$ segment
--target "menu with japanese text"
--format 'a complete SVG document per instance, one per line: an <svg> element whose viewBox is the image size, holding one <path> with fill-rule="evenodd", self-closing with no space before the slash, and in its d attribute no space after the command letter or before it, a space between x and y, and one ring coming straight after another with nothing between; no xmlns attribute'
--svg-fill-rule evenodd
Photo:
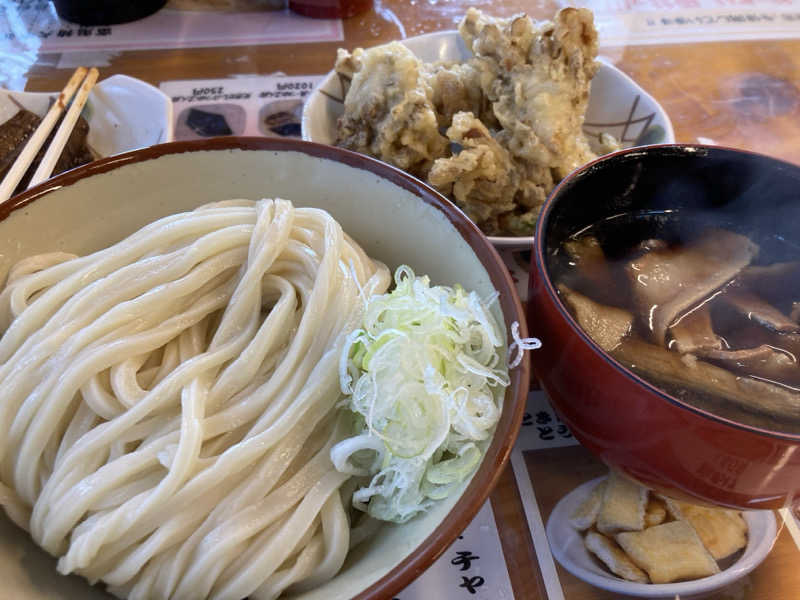
<svg viewBox="0 0 800 600"><path fill-rule="evenodd" d="M605 46L639 45L761 39L800 38L800 0L558 0L561 6L585 6L594 12L601 44Z"/></svg>
<svg viewBox="0 0 800 600"><path fill-rule="evenodd" d="M175 81L162 83L160 87L171 99L174 107L175 140L199 139L223 135L277 137L301 137L301 115L304 100L322 76L274 76L210 80Z"/></svg>

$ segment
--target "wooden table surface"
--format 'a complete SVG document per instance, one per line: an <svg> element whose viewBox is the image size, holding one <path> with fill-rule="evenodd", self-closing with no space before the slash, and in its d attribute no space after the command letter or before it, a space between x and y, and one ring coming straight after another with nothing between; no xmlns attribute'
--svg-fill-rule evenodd
<svg viewBox="0 0 800 600"><path fill-rule="evenodd" d="M678 142L697 142L699 138L711 139L714 143L755 150L800 163L800 96L796 82L800 82L800 40L761 41L610 47L601 45L601 52L655 97L670 115ZM296 75L321 74L331 69L337 47L369 46L395 39L454 27L468 6L475 6L500 17L524 11L536 18L551 18L557 5L552 0L505 0L501 2L454 0L378 0L375 10L344 20L345 42L203 48L124 52L111 59L109 66L101 67L101 79L120 72L155 84L168 80L221 78L237 75L269 74L278 71ZM534 547L511 469L507 468L491 498L516 598L523 599L547 598L537 568ZM63 86L66 71L52 66L56 62L43 55L28 73L27 91L57 90ZM564 590L581 584L568 578ZM568 597L593 598L591 591Z"/></svg>
<svg viewBox="0 0 800 600"><path fill-rule="evenodd" d="M660 102L672 119L678 142L696 142L698 137L712 139L715 143L760 151L800 164L800 89L800 39L793 40L653 45L629 47L605 47L601 40L601 52L632 77ZM550 18L557 8L555 0L505 0L498 2L483 0L379 0L375 10L344 20L345 42L257 46L247 46L125 52L112 59L109 66L101 68L101 78L121 72L154 84L169 80L221 78L239 74L267 74L279 71L289 74L321 74L330 71L337 47L370 46L391 40L444 29L453 29L468 6L474 6L498 16L507 16L524 11L536 18ZM52 66L53 62L42 58L29 72L27 91L48 91L62 88L66 72Z"/></svg>

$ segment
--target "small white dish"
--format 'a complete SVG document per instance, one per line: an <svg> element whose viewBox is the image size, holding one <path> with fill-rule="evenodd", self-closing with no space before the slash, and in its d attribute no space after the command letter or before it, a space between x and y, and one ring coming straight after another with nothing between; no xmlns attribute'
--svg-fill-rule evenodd
<svg viewBox="0 0 800 600"><path fill-rule="evenodd" d="M586 549L580 533L570 525L569 518L588 495L595 484L606 477L602 477L582 484L560 500L549 517L546 528L546 533L553 556L570 573L592 585L616 593L648 598L698 597L727 586L744 576L758 566L768 555L774 543L777 532L774 512L769 510L753 511L743 511L743 516L748 526L748 541L745 548L734 562L715 575L694 580L665 584L645 584L627 581L610 573Z"/></svg>
<svg viewBox="0 0 800 600"><path fill-rule="evenodd" d="M656 100L639 86L636 82L605 59L600 58L600 67L592 83L591 93L583 131L590 135L608 132L620 141L623 148L640 145L676 142L670 118ZM336 121L343 111L343 84L332 70L319 84L309 96L304 106L301 124L302 139L327 144L334 144L336 136ZM472 56L457 31L443 31L408 38L400 41L423 61L430 62L440 60L466 60ZM505 237L489 236L490 241L498 248L517 249L530 249L533 237Z"/></svg>
<svg viewBox="0 0 800 600"><path fill-rule="evenodd" d="M173 107L170 98L153 86L142 81L125 75L114 75L95 84L82 114L89 124L87 143L97 158L115 155L120 153L173 140ZM40 116L44 115L58 92L51 93L17 92L0 89L0 124L13 116L21 106Z"/></svg>

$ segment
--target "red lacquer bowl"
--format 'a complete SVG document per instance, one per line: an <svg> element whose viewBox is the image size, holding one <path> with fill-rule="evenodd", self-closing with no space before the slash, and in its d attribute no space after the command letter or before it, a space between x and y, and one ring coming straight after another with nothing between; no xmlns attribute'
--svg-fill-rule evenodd
<svg viewBox="0 0 800 600"><path fill-rule="evenodd" d="M649 486L676 496L747 509L773 508L794 504L800 493L800 436L748 425L695 408L650 384L611 358L581 330L558 296L550 275L556 249L566 237L601 219L624 212L646 210L702 211L740 232L752 232L753 240L766 245L779 238L797 245L800 216L800 167L757 154L729 149L691 145L665 145L625 150L599 159L572 173L555 189L542 210L536 232L529 290L529 328L544 344L533 356L534 371L558 413L581 443L607 463Z"/></svg>

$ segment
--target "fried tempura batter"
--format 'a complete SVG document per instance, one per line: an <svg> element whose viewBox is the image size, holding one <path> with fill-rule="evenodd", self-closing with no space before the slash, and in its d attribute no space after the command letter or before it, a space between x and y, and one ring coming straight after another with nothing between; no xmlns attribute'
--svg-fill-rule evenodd
<svg viewBox="0 0 800 600"><path fill-rule="evenodd" d="M352 56L343 51L339 52L336 65L337 72L346 76L352 74L352 81L345 99L345 112L338 122L338 144L350 149L380 158L420 177L425 177L434 159L445 154L447 141L438 131L438 124L431 100L433 92L422 73L422 63L403 45L395 42L374 50L364 51L357 49Z"/></svg>
<svg viewBox="0 0 800 600"><path fill-rule="evenodd" d="M424 76L433 91L432 100L440 127L447 128L451 123L454 115L459 112L470 112L488 127L496 129L499 125L494 115L490 101L483 91L483 86L490 86L496 75L489 62L472 60L462 63L444 62L425 64Z"/></svg>
<svg viewBox="0 0 800 600"><path fill-rule="evenodd" d="M428 175L428 181L446 194L451 195L472 220L490 230L499 230L497 217L515 210L514 195L519 186L519 175L513 164L509 154L491 135L485 125L470 112L458 112L453 116L452 124L446 132L448 139L460 146L461 150L449 158L442 158L435 161Z"/></svg>
<svg viewBox="0 0 800 600"><path fill-rule="evenodd" d="M338 144L380 158L425 179L448 195L489 235L532 235L539 209L555 183L572 170L595 157L582 130L592 76L596 73L597 36L591 11L566 7L557 13L553 22L536 23L524 15L496 20L470 8L458 29L474 56L464 63L443 62L424 65L398 42L365 51L340 51L335 70L346 78L352 75L352 85L345 98L345 111L338 125ZM616 144L612 139L603 150L615 150Z"/></svg>

